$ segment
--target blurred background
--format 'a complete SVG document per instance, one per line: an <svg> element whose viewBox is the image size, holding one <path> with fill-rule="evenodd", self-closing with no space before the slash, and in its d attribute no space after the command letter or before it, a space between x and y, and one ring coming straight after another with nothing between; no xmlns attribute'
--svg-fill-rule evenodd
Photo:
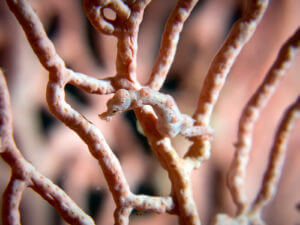
<svg viewBox="0 0 300 225"><path fill-rule="evenodd" d="M15 138L17 144L24 155L38 170L66 191L69 196L100 225L113 224L114 203L108 189L100 167L97 162L90 154L85 144L70 130L50 114L45 99L45 90L48 76L31 49L21 29L4 1L0 1L0 65L6 74L11 96L14 120ZM235 209L226 186L226 175L234 150L233 144L236 140L238 121L243 107L260 83L273 62L281 45L299 27L300 15L300 0L271 0L270 5L254 36L242 51L231 71L214 112L211 126L215 129L211 158L198 170L193 173L194 198L197 204L202 223L209 224L216 213L234 214ZM184 27L178 47L176 57L162 91L172 95L176 100L182 113L193 114L205 75L214 56L224 40L234 22L242 15L245 5L241 0L200 0ZM145 138L137 131L134 113L129 111L113 118L110 123L102 121L98 118L98 114L104 111L106 102L111 96L98 96L85 93L70 84L65 89L69 103L99 127L120 161L133 193L153 195L168 195L170 191L170 184L167 174L162 168L149 147ZM116 41L114 37L102 35L92 27L85 16L79 0L30 0L31 4L39 16L51 40L69 68L99 78L115 74ZM300 89L300 56L297 57L287 75L261 115L255 128L253 147L247 177L246 186L249 199L254 198L260 186L263 174L267 164L269 152L277 126L286 107L296 99ZM268 224L277 225L287 224L300 225L300 191L299 163L300 125L298 121L289 142L287 157L277 195L270 205L265 208L263 217ZM146 10L139 34L138 71L139 80L143 83L147 81L159 49L161 36L166 20L176 2L169 0L161 1L153 0ZM22 225L43 225L65 224L52 207L31 190L26 189L21 205ZM134 211L130 217L130 225L166 224L178 224L176 216L139 213ZM0 159L0 193L2 193L10 178L10 168ZM172 141L180 156L184 154L190 143L180 136Z"/></svg>

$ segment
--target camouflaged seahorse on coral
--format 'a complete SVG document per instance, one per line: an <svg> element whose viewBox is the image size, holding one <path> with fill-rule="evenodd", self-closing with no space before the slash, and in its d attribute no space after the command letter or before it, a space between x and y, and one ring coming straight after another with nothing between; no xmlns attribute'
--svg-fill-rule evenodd
<svg viewBox="0 0 300 225"><path fill-rule="evenodd" d="M191 116L181 113L178 107L173 98L169 95L153 90L149 88L143 88L138 91L121 89L117 91L113 97L107 102L107 111L99 115L101 119L110 120L112 116L119 112L123 112L129 110L134 109L148 105L152 107L157 117L156 127L159 133L163 136L174 137L178 134L180 134L186 137L192 137L204 135L212 135L212 129L208 127L202 126L195 126L194 124L195 120Z"/></svg>

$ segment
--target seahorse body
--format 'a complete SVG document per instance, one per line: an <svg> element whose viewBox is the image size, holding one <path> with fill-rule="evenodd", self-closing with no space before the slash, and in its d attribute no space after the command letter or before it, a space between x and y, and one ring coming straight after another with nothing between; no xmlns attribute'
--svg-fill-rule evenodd
<svg viewBox="0 0 300 225"><path fill-rule="evenodd" d="M198 136L205 134L211 134L211 129L203 126L194 126L194 120L188 115L181 113L178 107L173 98L169 95L153 90L149 88L143 88L138 91L121 89L117 91L115 95L108 101L107 106L107 111L101 114L100 117L107 120L111 118L115 113L137 108L147 105L151 105L158 118L156 123L156 127L158 131L161 135L170 137L174 137L178 134L180 134L187 137Z"/></svg>

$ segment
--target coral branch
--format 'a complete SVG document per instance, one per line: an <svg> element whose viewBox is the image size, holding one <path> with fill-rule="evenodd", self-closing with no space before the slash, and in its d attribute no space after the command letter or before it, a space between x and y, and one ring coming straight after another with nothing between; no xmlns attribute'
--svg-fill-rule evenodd
<svg viewBox="0 0 300 225"><path fill-rule="evenodd" d="M46 200L57 209L62 217L68 222L74 224L89 225L94 224L91 218L84 213L60 188L42 175L27 161L24 158L15 145L13 140L11 116L11 111L9 102L9 94L2 70L0 73L0 115L1 120L0 129L1 131L5 130L10 132L1 132L0 140L1 146L1 158L8 163L12 170L12 176L7 188L3 195L4 200L3 202L4 206L2 212L4 224L19 224L19 215L18 208L24 189L28 186L35 190Z"/></svg>
<svg viewBox="0 0 300 225"><path fill-rule="evenodd" d="M0 120L0 153L2 153L6 151L8 147L9 147L14 144L11 138L12 134L12 116L10 103L9 98L9 94L7 90L7 86L6 83L2 69L0 69Z"/></svg>
<svg viewBox="0 0 300 225"><path fill-rule="evenodd" d="M7 3L10 9L14 14L22 27L31 46L41 63L47 70L51 71L55 70L59 70L60 67L64 67L64 63L62 59L57 54L53 44L48 38L46 33L43 28L43 26L34 11L31 7L26 0L20 0L16 1L12 0L6 0Z"/></svg>
<svg viewBox="0 0 300 225"><path fill-rule="evenodd" d="M196 206L192 194L191 183L189 166L180 158L172 146L169 138L165 138L159 134L155 126L157 119L153 112L146 109L142 110L137 110L136 108L135 112L139 121L141 124L144 132L148 139L148 141L151 147L164 169L166 169L169 175L172 186L172 195L176 202L176 210L178 210L179 221L181 225L196 225L200 224L200 221Z"/></svg>
<svg viewBox="0 0 300 225"><path fill-rule="evenodd" d="M281 122L278 128L271 151L268 166L266 171L264 177L261 188L255 200L251 205L234 217L231 217L225 214L219 214L216 216L213 224L216 225L249 224L265 225L265 223L261 217L262 210L264 206L268 204L275 195L278 184L282 171L284 161L287 149L288 140L291 133L294 125L296 121L300 116L300 95L295 102L289 107L284 114Z"/></svg>
<svg viewBox="0 0 300 225"><path fill-rule="evenodd" d="M115 225L125 225L129 224L129 216L132 209L131 207L117 207L115 210L114 214L115 220Z"/></svg>
<svg viewBox="0 0 300 225"><path fill-rule="evenodd" d="M39 172L35 171L32 174L30 179L32 183L30 187L47 201L55 208L65 221L71 224L82 224L86 225L95 224L93 220L81 210L71 198L62 190L55 185L47 178L42 175Z"/></svg>
<svg viewBox="0 0 300 225"><path fill-rule="evenodd" d="M118 160L106 142L102 134L98 128L91 123L64 101L64 87L66 83L63 76L61 78L57 83L50 75L50 80L48 84L47 93L47 99L49 107L53 114L69 127L77 133L89 147L89 149L92 154L99 162L103 170L105 176L107 180L111 191L114 197L115 201L119 201L119 198L123 197L129 193L129 187L122 170L120 164Z"/></svg>
<svg viewBox="0 0 300 225"><path fill-rule="evenodd" d="M137 39L139 27L143 17L144 10L150 1L151 0L134 2L133 3L127 2L126 4L122 1L117 0L105 1L97 1L85 0L83 2L86 13L89 19L96 29L106 34L117 36L118 42L118 48L116 64L117 73L114 80L116 86L120 88L133 89L139 89L140 85L136 78L136 68L137 46ZM116 18L112 20L105 17L104 10L105 8L109 8L114 11Z"/></svg>
<svg viewBox="0 0 300 225"><path fill-rule="evenodd" d="M121 24L117 23L121 20L126 21L129 17L131 13L131 11L129 8L123 1L119 0L111 0L107 1L101 0L100 1L94 0L86 0L84 1L83 2L84 8L89 19L95 28L105 34L110 35L115 35L119 33L122 28ZM104 10L105 8L109 8L113 10L116 14L116 18L114 20L107 18L104 14Z"/></svg>
<svg viewBox="0 0 300 225"><path fill-rule="evenodd" d="M277 189L278 184L282 171L282 169L287 149L288 140L294 125L296 121L300 116L300 95L297 100L288 108L284 114L282 121L279 126L277 132L271 152L267 169L265 173L261 188L258 195L251 208L251 213L255 214L260 214L263 207L268 204L275 194ZM257 215L258 218L261 215Z"/></svg>
<svg viewBox="0 0 300 225"><path fill-rule="evenodd" d="M11 177L10 181L3 194L2 211L2 218L3 224L10 225L16 225L20 224L20 216L19 207L21 200L23 192L27 186L26 182L25 182L14 177Z"/></svg>
<svg viewBox="0 0 300 225"><path fill-rule="evenodd" d="M208 126L210 121L211 115L225 81L230 70L237 57L244 46L249 40L253 34L263 15L268 5L268 0L257 0L253 1L248 1L248 8L244 16L234 24L227 38L215 57L211 65L207 74L199 97L197 109L194 115L197 125L201 125ZM210 157L210 148L211 148L209 140L203 139L195 138L193 144L190 148L185 156L186 160L194 164L194 168L199 168L202 162L206 160Z"/></svg>
<svg viewBox="0 0 300 225"><path fill-rule="evenodd" d="M268 0L256 0L254 1L248 1L248 8L244 16L235 23L232 28L226 40L218 52L213 61L206 76L200 95L198 103L198 107L195 113L194 118L199 122L197 123L208 125L214 106L216 103L219 96L221 90L226 80L228 74L235 60L244 46L249 40L252 36L264 13L268 5Z"/></svg>
<svg viewBox="0 0 300 225"><path fill-rule="evenodd" d="M98 79L90 77L84 74L67 69L67 71L69 74L69 82L77 87L82 89L87 92L93 94L110 94L115 92L116 91L112 84L111 78L103 79Z"/></svg>
<svg viewBox="0 0 300 225"><path fill-rule="evenodd" d="M23 29L30 44L36 55L40 61L43 66L49 71L54 71L58 74L61 69L65 68L65 63L57 53L53 44L48 37L38 17L34 11L26 0L21 0L17 1L7 0L6 2L18 20ZM121 84L115 81L113 84L113 79L100 80L94 79L79 73L76 73L70 70L69 69L65 76L71 75L70 82L74 84L76 79L78 86L91 93L103 94L107 94L111 93L115 91L114 85L128 87L128 85L125 81ZM52 73L53 75L56 73Z"/></svg>
<svg viewBox="0 0 300 225"><path fill-rule="evenodd" d="M250 152L254 126L262 109L266 104L276 89L280 80L284 75L290 66L292 60L295 56L296 50L300 45L300 29L298 29L296 33L292 36L282 48L275 62L267 74L263 82L248 102L244 109L240 119L238 133L238 140L236 146L236 152L228 176L228 182L234 202L237 204L239 213L246 209L247 205L246 195L245 195L243 186L246 173L246 168Z"/></svg>
<svg viewBox="0 0 300 225"><path fill-rule="evenodd" d="M151 73L150 79L148 84L151 89L158 90L161 88L173 61L176 51L177 45L179 40L179 36L183 28L184 23L189 16L192 10L198 1L199 0L179 0L177 3L175 8L172 12L167 22L163 35L159 54L156 61Z"/></svg>
<svg viewBox="0 0 300 225"><path fill-rule="evenodd" d="M174 213L175 209L175 205L172 198L170 197L155 197L144 195L134 195L133 197L128 199L129 204L135 209L141 211L149 211L158 213L162 213L166 212L170 213Z"/></svg>

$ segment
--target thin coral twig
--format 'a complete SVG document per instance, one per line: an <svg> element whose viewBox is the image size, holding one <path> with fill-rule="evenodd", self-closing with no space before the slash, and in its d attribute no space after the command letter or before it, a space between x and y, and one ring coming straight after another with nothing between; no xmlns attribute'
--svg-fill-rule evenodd
<svg viewBox="0 0 300 225"><path fill-rule="evenodd" d="M260 191L258 193L256 198L252 204L247 209L242 211L237 216L231 217L225 214L219 214L216 216L213 224L216 225L249 224L265 225L265 223L261 217L263 207L267 205L275 195L276 191L282 171L284 161L286 154L288 141L294 125L296 121L300 116L300 95L297 99L293 104L291 104L285 112L282 119L277 131L271 151L268 166L266 170Z"/></svg>
<svg viewBox="0 0 300 225"><path fill-rule="evenodd" d="M161 213L167 212L171 214L174 213L175 209L175 205L173 200L172 197L160 197L141 195L134 195L128 202L133 208L140 211L144 211L146 210L150 212Z"/></svg>
<svg viewBox="0 0 300 225"><path fill-rule="evenodd" d="M288 140L293 128L293 126L297 120L300 116L300 95L295 102L288 108L284 114L282 121L279 126L277 132L273 146L271 152L267 169L265 173L261 188L258 195L251 208L251 213L256 214L261 213L262 208L269 203L272 198L274 197L282 171L284 161L287 149ZM258 218L261 215L257 215Z"/></svg>
<svg viewBox="0 0 300 225"><path fill-rule="evenodd" d="M1 68L0 71L0 120L0 153L2 153L6 151L8 147L9 147L14 144L14 143L10 137L12 136L12 115L10 102L9 98L9 94L8 92L4 74Z"/></svg>
<svg viewBox="0 0 300 225"><path fill-rule="evenodd" d="M27 185L25 181L12 177L11 176L10 181L5 190L3 194L2 209L2 218L3 224L10 225L15 225L20 224L20 216L19 207L22 197L22 195Z"/></svg>
<svg viewBox="0 0 300 225"><path fill-rule="evenodd" d="M155 90L159 90L161 87L165 79L173 61L175 56L177 45L179 41L179 36L183 28L184 23L189 16L194 7L199 0L179 0L177 3L168 20L163 35L159 54L156 61L151 73L150 79L148 83L149 87Z"/></svg>
<svg viewBox="0 0 300 225"><path fill-rule="evenodd" d="M83 2L86 14L95 28L105 34L112 35L116 37L118 41L117 45L118 49L117 53L116 66L117 73L113 79L115 87L121 88L121 87L129 89L139 89L140 85L136 77L137 51L137 41L139 26L143 18L143 14L146 7L149 4L150 0L139 1L131 3L132 2L124 2L119 0L99 1L85 0ZM116 19L107 19L104 13L105 8L111 8L115 13Z"/></svg>
<svg viewBox="0 0 300 225"><path fill-rule="evenodd" d="M16 1L6 0L7 3L10 9L14 14L22 27L31 46L42 65L49 71L58 71L65 67L65 63L57 53L53 44L47 35L38 17L27 1L23 0ZM77 86L91 93L104 94L108 94L114 92L115 90L112 83L109 78L103 81L92 78L83 74L72 72L74 71L69 70L71 75L70 82L74 84L74 80L78 81Z"/></svg>
<svg viewBox="0 0 300 225"><path fill-rule="evenodd" d="M89 93L94 94L110 94L115 92L116 91L112 84L111 78L103 79L97 79L78 72L73 71L69 69L67 69L68 72L70 77L69 78L69 83L70 83L83 90Z"/></svg>
<svg viewBox="0 0 300 225"><path fill-rule="evenodd" d="M14 142L12 138L13 134L12 127L12 115L10 103L8 90L4 76L2 71L0 68L0 154L4 161L7 157L7 161L12 158L17 158L12 156L15 151ZM6 188L3 194L2 211L2 218L3 224L20 224L20 219L19 206L22 196L23 192L27 185L25 181L12 176L9 183Z"/></svg>
<svg viewBox="0 0 300 225"><path fill-rule="evenodd" d="M234 24L227 38L215 57L210 67L205 79L200 95L197 109L193 117L200 123L204 125L208 125L212 112L213 108L217 101L221 90L226 80L228 74L232 66L240 52L244 46L250 39L263 16L266 9L268 5L268 0L257 0L253 1L248 1L248 7L245 13L245 15Z"/></svg>
<svg viewBox="0 0 300 225"><path fill-rule="evenodd" d="M14 0L6 0L7 3L10 9L14 14L21 25L31 46L41 63L47 70L51 71L59 69L60 67L64 67L64 63L62 59L58 55L55 50L53 43L49 40L45 31L44 30L42 25L34 11L26 0L12 1Z"/></svg>
<svg viewBox="0 0 300 225"><path fill-rule="evenodd" d="M234 201L238 207L238 211L241 212L245 210L248 204L243 185L246 173L246 168L250 152L254 126L262 109L266 104L276 89L280 80L284 75L291 64L292 59L295 57L296 49L300 47L300 29L298 29L296 33L291 37L281 49L275 62L267 74L263 82L248 102L243 111L240 119L238 133L238 140L236 146L236 152L233 160L231 166L228 177L228 183Z"/></svg>
<svg viewBox="0 0 300 225"><path fill-rule="evenodd" d="M196 120L198 125L208 126L210 121L211 115L225 81L230 70L237 57L244 46L250 39L263 16L268 4L269 0L257 0L253 1L248 1L248 7L245 15L234 24L227 38L215 57L206 76L200 95L197 108L194 117ZM193 144L188 151L185 157L190 163L194 164L194 168L198 168L204 160L207 160L210 156L210 141L207 139L203 139L195 138Z"/></svg>
<svg viewBox="0 0 300 225"><path fill-rule="evenodd" d="M136 108L135 112L139 121L140 121L141 125L151 147L161 164L167 171L169 175L172 186L172 196L176 199L175 202L177 202L175 210L177 215L178 215L180 224L185 225L199 225L200 221L196 205L193 198L190 175L190 170L186 169L187 165L178 155L176 151L172 147L170 139L162 136L157 130L155 126L157 119L153 111L143 110L137 110Z"/></svg>
<svg viewBox="0 0 300 225"><path fill-rule="evenodd" d="M0 75L0 115L1 121L0 126L1 134L0 138L1 158L8 163L12 170L12 176L10 181L3 196L4 202L3 201L4 206L2 210L2 215L4 224L20 224L18 207L24 190L27 186L35 190L46 200L53 206L57 208L56 206L58 203L63 206L69 206L67 207L62 207L58 210L60 214L67 222L75 224L88 225L94 224L93 220L87 215L56 185L42 175L27 161L24 158L16 146L13 139L12 122L9 94L5 80L4 75L1 70ZM37 187L36 183L42 184L44 188L42 189ZM74 213L69 209L73 209Z"/></svg>
<svg viewBox="0 0 300 225"><path fill-rule="evenodd" d="M117 225L129 224L129 216L132 209L131 207L126 206L124 207L118 207L116 208L114 213L115 223Z"/></svg>

